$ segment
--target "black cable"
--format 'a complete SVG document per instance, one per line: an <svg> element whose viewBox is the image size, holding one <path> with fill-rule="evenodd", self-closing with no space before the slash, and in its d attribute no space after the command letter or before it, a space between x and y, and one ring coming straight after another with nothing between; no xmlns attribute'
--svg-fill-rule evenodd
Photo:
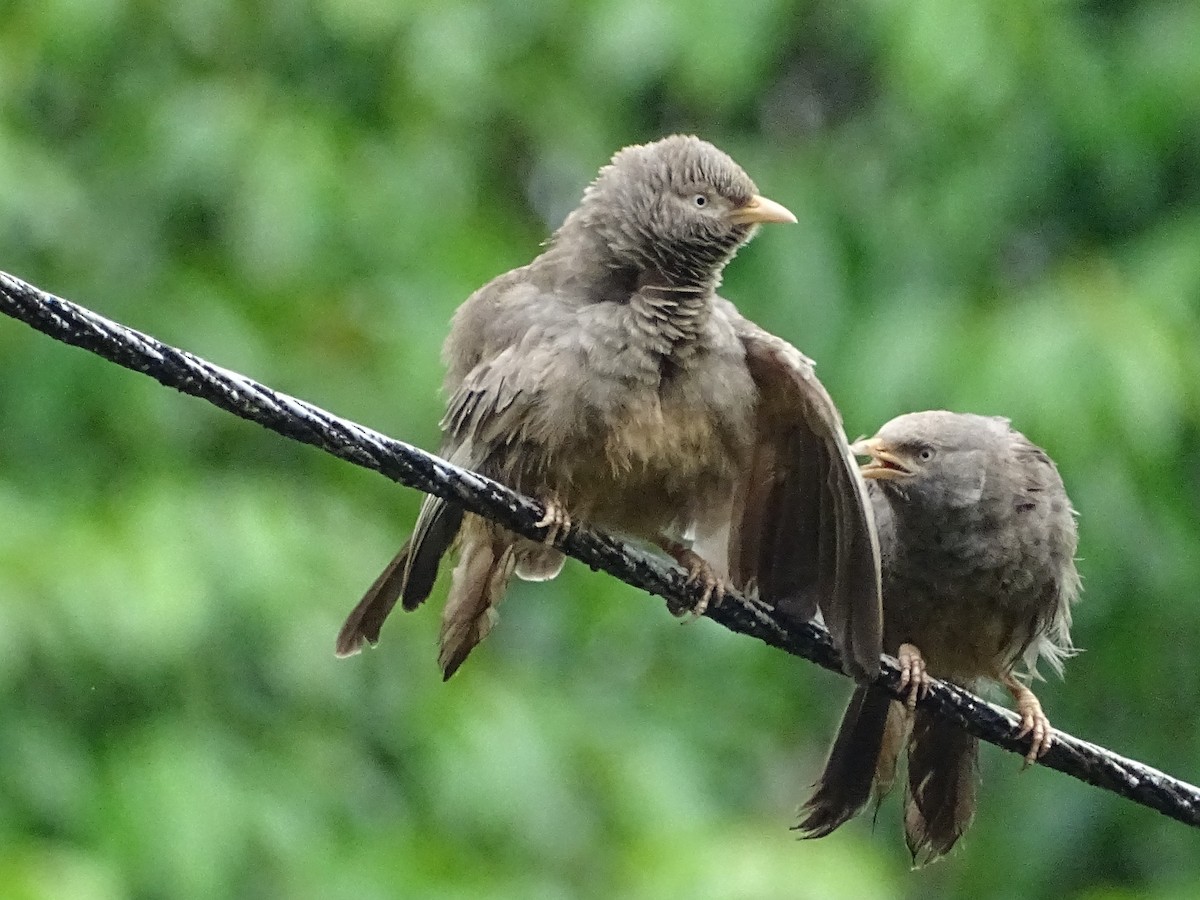
<svg viewBox="0 0 1200 900"><path fill-rule="evenodd" d="M80 347L292 439L312 445L413 488L442 497L531 539L540 540L545 531L536 524L545 512L540 504L480 475L459 468L435 456L265 386L41 290L7 273L0 272L0 311L60 341ZM1101 747L1055 730L1053 745L1038 763L1112 792L1188 824L1200 827L1200 789ZM700 588L687 584L685 571L598 531L575 525L554 543L564 553L683 608L699 600ZM825 629L814 623L797 624L776 617L759 604L731 591L719 607L710 607L706 615L731 630L751 636L839 673L841 664ZM1017 716L955 686L937 680L920 704L978 737L1009 751L1024 755L1029 740L1016 738ZM898 698L899 673L895 661L885 655L877 684Z"/></svg>

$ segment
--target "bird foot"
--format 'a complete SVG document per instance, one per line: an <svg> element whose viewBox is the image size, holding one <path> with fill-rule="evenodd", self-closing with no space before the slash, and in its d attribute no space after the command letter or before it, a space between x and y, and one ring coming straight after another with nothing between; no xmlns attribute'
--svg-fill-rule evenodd
<svg viewBox="0 0 1200 900"><path fill-rule="evenodd" d="M915 710L918 699L927 695L933 679L928 675L925 661L921 652L915 645L905 643L900 645L897 655L900 668L900 692L908 691L906 705L909 710Z"/></svg>
<svg viewBox="0 0 1200 900"><path fill-rule="evenodd" d="M556 499L551 498L543 501L545 512L541 519L534 526L547 529L541 541L547 545L553 545L561 535L570 529L571 525L570 517L566 510Z"/></svg>
<svg viewBox="0 0 1200 900"><path fill-rule="evenodd" d="M689 572L685 583L690 587L698 584L702 589L700 598L690 607L669 602L668 607L672 614L690 621L701 618L709 607L719 606L723 600L727 589L725 581L709 563L689 548L673 543L666 543L664 548L668 554Z"/></svg>
<svg viewBox="0 0 1200 900"><path fill-rule="evenodd" d="M1010 675L1003 682L1015 699L1020 722L1019 728L1015 736L1019 738L1030 736L1030 747L1024 758L1022 769L1026 769L1049 750L1053 743L1053 737L1051 725L1036 695L1026 686Z"/></svg>
<svg viewBox="0 0 1200 900"><path fill-rule="evenodd" d="M750 584L742 587L739 599L744 607L759 621L770 626L775 626L776 609L758 596L756 585Z"/></svg>

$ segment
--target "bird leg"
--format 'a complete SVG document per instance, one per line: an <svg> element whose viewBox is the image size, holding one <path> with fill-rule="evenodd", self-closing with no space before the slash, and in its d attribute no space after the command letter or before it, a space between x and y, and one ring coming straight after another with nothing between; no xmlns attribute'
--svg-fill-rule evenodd
<svg viewBox="0 0 1200 900"><path fill-rule="evenodd" d="M548 529L541 542L547 545L553 545L557 539L571 527L570 517L566 510L556 498L550 497L542 501L545 508L544 516L535 524L535 527Z"/></svg>
<svg viewBox="0 0 1200 900"><path fill-rule="evenodd" d="M1030 688L1019 681L1010 673L1003 678L1003 683L1014 698L1020 718L1020 728L1015 737L1030 736L1030 748L1025 757L1023 768L1026 768L1049 750L1053 742L1051 725L1041 706L1040 702Z"/></svg>
<svg viewBox="0 0 1200 900"><path fill-rule="evenodd" d="M668 602L668 607L673 615L680 617L687 616L689 620L702 617L709 606L719 606L723 599L727 588L725 580L707 561L689 548L677 542L662 537L658 542L661 548L689 573L686 582L689 587L698 584L703 588L701 596L690 609L685 606Z"/></svg>
<svg viewBox="0 0 1200 900"><path fill-rule="evenodd" d="M899 688L902 693L907 689L908 693L906 705L910 711L915 709L918 699L926 695L932 683L932 678L928 675L926 663L920 650L914 644L902 643L898 649L897 656L900 668L900 683Z"/></svg>

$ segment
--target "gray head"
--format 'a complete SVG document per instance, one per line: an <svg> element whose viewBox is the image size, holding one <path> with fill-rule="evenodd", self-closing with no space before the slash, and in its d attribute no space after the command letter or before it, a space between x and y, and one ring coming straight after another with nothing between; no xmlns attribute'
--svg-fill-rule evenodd
<svg viewBox="0 0 1200 900"><path fill-rule="evenodd" d="M864 477L875 482L887 494L902 497L910 505L932 509L962 508L979 502L989 479L1004 477L1014 448L1020 443L1033 448L1019 433L1014 431L1006 418L956 413L938 410L906 414L893 419L880 428L875 437L857 443L850 449L858 455L868 455L872 458L861 470Z"/></svg>
<svg viewBox="0 0 1200 900"><path fill-rule="evenodd" d="M586 190L579 208L566 220L557 238L581 232L593 234L608 257L606 265L649 273L666 285L714 287L722 268L752 235L757 223L797 221L787 208L758 195L754 182L728 155L694 136L675 135L650 144L629 146L619 151Z"/></svg>

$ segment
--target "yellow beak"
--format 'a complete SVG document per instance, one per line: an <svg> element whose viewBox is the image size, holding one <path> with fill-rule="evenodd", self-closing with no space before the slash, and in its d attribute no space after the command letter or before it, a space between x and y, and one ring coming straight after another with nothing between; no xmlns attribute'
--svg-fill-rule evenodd
<svg viewBox="0 0 1200 900"><path fill-rule="evenodd" d="M850 447L851 452L857 456L869 455L872 459L859 469L864 478L879 480L897 480L909 477L914 473L912 466L904 457L892 451L877 438L859 440Z"/></svg>
<svg viewBox="0 0 1200 900"><path fill-rule="evenodd" d="M797 217L784 206L760 195L754 195L746 205L735 210L730 214L729 219L732 223L742 225L765 223L797 223Z"/></svg>

